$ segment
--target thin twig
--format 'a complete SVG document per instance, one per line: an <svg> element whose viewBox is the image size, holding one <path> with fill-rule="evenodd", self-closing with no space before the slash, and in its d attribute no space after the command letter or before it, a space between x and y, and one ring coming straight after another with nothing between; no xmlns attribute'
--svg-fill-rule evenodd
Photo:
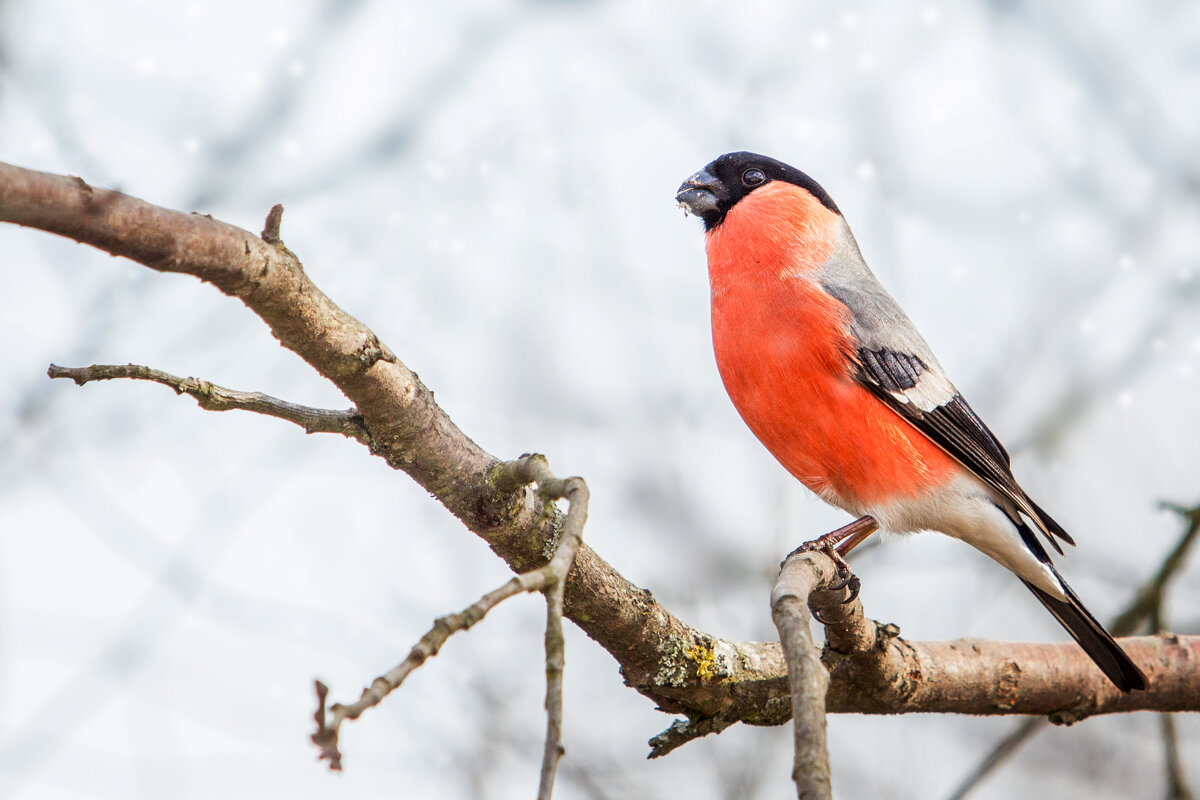
<svg viewBox="0 0 1200 800"><path fill-rule="evenodd" d="M1191 548L1200 536L1200 505L1189 508L1163 502L1162 507L1181 516L1186 523L1185 531L1170 553L1166 556L1155 575L1145 584L1129 607L1114 620L1110 630L1114 636L1131 636L1148 623L1151 631L1165 629L1162 617L1166 588L1182 568Z"/></svg>
<svg viewBox="0 0 1200 800"><path fill-rule="evenodd" d="M566 580L581 542L582 530L586 521L589 497L588 489L582 478L572 477L561 481L551 480L540 484L543 498L568 498L569 506L558 547L547 569L555 578L544 591L547 604L547 622L545 641L547 686L546 691L547 728L537 800L549 800L552 794L558 764L565 751L562 742L563 698L562 694L565 657L565 642L562 623Z"/></svg>
<svg viewBox="0 0 1200 800"><path fill-rule="evenodd" d="M1180 756L1177 730L1174 717L1169 714L1160 714L1159 718L1165 746L1168 784L1167 800L1194 800L1195 796L1188 784L1182 760Z"/></svg>
<svg viewBox="0 0 1200 800"><path fill-rule="evenodd" d="M550 473L545 457L535 454L498 465L492 476L494 485L512 491L529 483L536 483L542 499L548 504L557 499L568 499L569 506L554 554L548 564L516 576L459 613L440 617L413 648L405 660L366 687L357 702L350 704L335 703L326 711L325 702L329 689L319 681L315 682L318 706L314 717L318 730L310 737L320 750L319 758L329 760L331 769L340 771L342 757L338 745L340 727L344 721L357 719L364 711L377 705L430 657L434 656L451 635L471 627L502 601L520 593L539 591L545 594L547 602L547 626L545 636L547 688L546 692L547 728L538 794L539 800L550 800L558 764L564 752L562 741L562 680L564 664L564 639L562 626L564 587L582 540L582 531L586 521L589 496L585 482L577 476L559 480Z"/></svg>
<svg viewBox="0 0 1200 800"><path fill-rule="evenodd" d="M1023 720L998 743L976 767L974 771L964 779L948 800L963 800L983 779L1012 755L1031 737L1045 728L1049 723L1046 717L1032 716Z"/></svg>
<svg viewBox="0 0 1200 800"><path fill-rule="evenodd" d="M657 734L648 741L651 750L646 758L653 759L667 755L688 742L713 734L718 734L739 721L736 717L714 716L710 717L696 716L676 720L665 730Z"/></svg>
<svg viewBox="0 0 1200 800"><path fill-rule="evenodd" d="M150 367L132 364L120 365L93 365L86 367L62 367L51 364L46 372L50 378L69 378L80 386L92 381L119 379L145 380L168 386L178 394L192 396L202 408L213 411L244 410L292 422L310 433L337 433L369 445L370 437L361 415L355 409L341 410L321 409L295 404L258 392L244 392L225 388L207 381L191 377L182 378Z"/></svg>
<svg viewBox="0 0 1200 800"><path fill-rule="evenodd" d="M516 576L498 588L484 595L476 602L459 612L437 618L433 625L417 642L404 660L387 672L374 679L362 692L358 701L350 704L335 703L328 709L332 719L327 721L323 712L324 698L329 689L319 681L315 682L319 706L317 713L318 730L310 738L321 750L319 758L328 759L332 770L341 770L341 755L338 749L338 735L342 721L356 719L366 710L377 705L430 657L435 656L449 637L457 632L469 629L502 601L522 592L539 590L538 571Z"/></svg>
<svg viewBox="0 0 1200 800"><path fill-rule="evenodd" d="M832 796L829 758L827 745L825 708L829 677L812 636L810 625L809 598L816 590L828 586L834 577L836 569L831 559L815 552L796 552L783 563L772 592L772 618L778 630L788 669L794 732L794 758L792 775L800 800L829 800Z"/></svg>

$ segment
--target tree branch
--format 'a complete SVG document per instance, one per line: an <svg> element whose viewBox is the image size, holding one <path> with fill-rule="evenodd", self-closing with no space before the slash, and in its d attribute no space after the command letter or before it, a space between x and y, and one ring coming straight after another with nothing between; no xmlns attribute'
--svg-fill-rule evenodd
<svg viewBox="0 0 1200 800"><path fill-rule="evenodd" d="M325 711L325 700L329 690L322 681L314 682L319 703L316 715L317 731L310 737L320 750L319 759L328 759L332 770L342 770L342 756L338 748L340 727L344 721L357 719L367 710L380 704L386 696L399 687L410 674L438 653L450 636L457 632L467 630L484 618L490 610L508 598L521 593L540 590L544 579L539 569L514 577L461 611L437 618L431 628L415 644L404 661L373 680L371 684L362 690L359 700L350 704L335 703L329 707L329 719Z"/></svg>
<svg viewBox="0 0 1200 800"><path fill-rule="evenodd" d="M125 195L89 186L84 181L0 164L0 220L61 234L160 271L194 275L244 303L267 324L275 337L340 389L358 411L373 454L415 479L520 574L544 565L563 526L564 516L528 486L512 488L497 460L465 435L434 401L431 391L368 328L341 309L310 281L293 253L237 227L203 216L166 210ZM1059 714L1073 720L1096 712L1200 709L1200 639L1168 635L1127 641L1123 644L1150 676L1152 690L1124 696L1114 690L1073 643L1041 645L986 642L908 643L893 628L873 623L878 639L873 651L844 654L827 648L824 659L831 672L827 711L870 713L930 712ZM778 644L719 640L678 621L647 592L633 585L582 543L564 590L563 612L619 661L626 682L667 711L688 716L687 729L715 731L732 723L783 724L791 715L784 659ZM879 683L865 681L873 668Z"/></svg>
<svg viewBox="0 0 1200 800"><path fill-rule="evenodd" d="M311 738L320 750L319 759L329 759L331 770L342 770L342 756L338 746L340 727L344 721L358 719L364 711L377 705L428 659L436 654L451 635L470 628L501 602L517 594L536 591L543 592L547 601L547 625L545 639L547 686L545 705L547 712L547 729L537 800L551 799L558 763L564 752L562 741L562 681L564 662L564 640L562 628L563 588L582 539L582 530L586 521L589 495L585 482L580 478L556 479L550 471L544 456L535 454L499 465L495 477L498 482L513 488L535 483L543 500L569 499L569 507L554 555L544 566L517 576L460 612L439 618L413 648L405 660L363 690L358 701L348 705L335 703L326 711L328 687L320 681L315 682L318 705L314 718L318 728Z"/></svg>
<svg viewBox="0 0 1200 800"><path fill-rule="evenodd" d="M575 477L560 481L548 477L539 479L544 499L568 498L569 504L560 541L554 556L545 569L554 578L544 590L547 604L547 621L545 637L547 687L545 705L547 712L547 729L538 795L538 800L547 800L551 797L558 763L565 751L562 742L563 699L562 692L563 673L565 664L565 640L562 626L565 590L568 576L581 543L582 529L586 521L589 495L586 485L581 478Z"/></svg>
<svg viewBox="0 0 1200 800"><path fill-rule="evenodd" d="M174 389L176 393L192 396L202 408L212 411L245 410L289 421L301 427L308 433L336 433L369 445L370 439L361 417L355 409L339 410L319 409L291 403L259 392L245 392L228 389L206 381L190 377L181 378L150 367L131 364L121 365L93 365L86 367L67 368L51 364L46 372L50 378L69 378L81 387L88 382L125 378L159 383Z"/></svg>
<svg viewBox="0 0 1200 800"><path fill-rule="evenodd" d="M832 789L826 733L825 707L829 676L810 632L809 598L820 588L828 586L837 572L830 558L815 558L811 552L795 552L784 561L772 592L772 617L778 631L788 668L794 733L793 777L800 800L831 800Z"/></svg>

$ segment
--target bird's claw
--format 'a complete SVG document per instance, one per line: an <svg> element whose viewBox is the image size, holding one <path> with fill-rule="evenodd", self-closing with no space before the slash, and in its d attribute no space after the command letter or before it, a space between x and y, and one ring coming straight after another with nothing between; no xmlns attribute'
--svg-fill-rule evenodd
<svg viewBox="0 0 1200 800"><path fill-rule="evenodd" d="M837 563L837 574L835 580L827 588L831 591L839 591L843 589L848 589L848 596L840 602L844 605L851 603L858 597L861 589L861 583L858 577L851 571L847 562L832 548L828 548L824 551Z"/></svg>
<svg viewBox="0 0 1200 800"><path fill-rule="evenodd" d="M856 575L851 574L845 584L848 589L848 595L845 599L841 601L842 605L846 605L852 603L858 598L861 588L861 583Z"/></svg>
<svg viewBox="0 0 1200 800"><path fill-rule="evenodd" d="M826 587L829 591L839 591L843 589L848 589L848 596L840 602L844 605L851 603L858 597L861 589L861 583L858 577L852 572L848 563L832 544L827 543L826 537L822 537L802 544L789 554L789 558L799 553L820 551L825 553L835 563L837 570L835 580ZM814 614L818 621L824 623L818 615Z"/></svg>
<svg viewBox="0 0 1200 800"><path fill-rule="evenodd" d="M835 591L845 588L855 577L846 563L835 556L831 555L837 565L837 572L834 581L827 586L827 589Z"/></svg>
<svg viewBox="0 0 1200 800"><path fill-rule="evenodd" d="M847 596L840 601L840 605L847 605L855 601L859 595L861 588L861 583L858 577L851 572L844 562L838 566L838 572L835 580L825 588L829 591L839 591L847 588ZM824 618L815 607L810 609L814 619L822 625L827 625L831 622Z"/></svg>

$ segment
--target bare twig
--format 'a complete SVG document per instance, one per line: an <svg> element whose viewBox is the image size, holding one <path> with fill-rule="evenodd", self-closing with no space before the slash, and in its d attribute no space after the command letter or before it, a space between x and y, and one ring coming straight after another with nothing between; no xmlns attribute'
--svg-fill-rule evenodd
<svg viewBox="0 0 1200 800"><path fill-rule="evenodd" d="M1176 545L1164 559L1154 576L1141 588L1132 604L1114 620L1110 628L1114 636L1128 636L1146 628L1152 631L1166 629L1163 614L1166 588L1184 566L1188 553L1200 536L1200 505L1190 508L1163 502L1163 508L1173 511L1184 520L1186 527Z"/></svg>
<svg viewBox="0 0 1200 800"><path fill-rule="evenodd" d="M794 732L794 758L792 775L800 800L829 800L832 796L829 758L827 746L825 709L829 678L813 639L810 626L809 598L818 589L829 585L836 575L836 567L828 557L814 552L797 552L788 557L783 564L773 589L771 598L772 616L779 634L788 669Z"/></svg>
<svg viewBox="0 0 1200 800"><path fill-rule="evenodd" d="M1108 627L1113 636L1129 636L1142 629L1161 630L1165 628L1163 609L1167 586L1183 567L1188 553L1200 533L1200 505L1190 508L1164 502L1163 506L1178 513L1186 522L1184 533L1164 559L1154 576L1144 584L1128 607L1117 616ZM956 788L947 800L963 800L993 771L1015 753L1030 739L1054 720L1043 716L1037 716L1023 721L1001 740ZM1170 798L1191 796L1178 755L1173 724L1168 716L1163 715L1164 743L1169 782L1172 788Z"/></svg>
<svg viewBox="0 0 1200 800"><path fill-rule="evenodd" d="M698 716L675 720L672 725L649 740L650 751L647 757L652 759L664 756L690 741L712 734L718 734L738 721L736 717L727 717L719 716Z"/></svg>
<svg viewBox="0 0 1200 800"><path fill-rule="evenodd" d="M581 542L582 530L586 521L589 495L586 485L581 478L573 477L564 480L540 479L539 484L545 498L566 498L570 502L558 547L546 570L554 577L544 591L547 603L547 622L545 640L547 687L546 694L547 728L537 800L547 800L551 797L558 763L564 753L562 742L562 727L563 707L562 686L565 657L565 642L562 625L566 581Z"/></svg>
<svg viewBox="0 0 1200 800"><path fill-rule="evenodd" d="M225 388L204 380L191 377L182 378L150 367L132 364L120 365L95 365L71 368L51 364L46 372L50 378L69 378L80 386L92 381L116 379L130 379L156 382L174 389L177 394L186 394L194 398L202 408L212 411L245 410L288 421L300 426L308 433L337 433L369 445L370 439L361 415L355 409L341 410L319 409L291 403L259 392L243 392Z"/></svg>
<svg viewBox="0 0 1200 800"><path fill-rule="evenodd" d="M1180 756L1177 731L1174 717L1168 714L1160 714L1159 718L1163 736L1165 748L1168 785L1167 800L1194 800L1195 796L1188 784L1182 760Z"/></svg>
<svg viewBox="0 0 1200 800"><path fill-rule="evenodd" d="M964 780L955 789L949 800L962 800L981 783L983 779L1021 748L1028 739L1045 728L1049 723L1048 718L1041 716L1032 716L1023 720L999 742Z"/></svg>
<svg viewBox="0 0 1200 800"><path fill-rule="evenodd" d="M543 456L535 454L498 465L492 474L495 484L511 491L530 483L537 483L539 493L546 501L567 498L569 506L553 557L543 566L516 576L462 611L439 618L432 627L414 646L405 660L373 681L353 704L334 703L326 712L325 703L329 688L319 681L315 683L318 707L314 717L318 728L311 738L320 750L319 758L329 760L331 769L340 771L342 757L338 745L340 727L345 720L355 720L366 710L377 705L430 657L434 656L451 635L470 628L501 602L517 594L538 591L547 595L547 626L545 638L547 687L546 696L547 728L538 795L539 800L551 798L558 763L564 752L562 744L562 679L564 663L564 640L562 628L564 586L581 543L582 531L587 518L588 492L585 482L577 476L559 480L552 475Z"/></svg>
<svg viewBox="0 0 1200 800"><path fill-rule="evenodd" d="M323 708L328 688L320 681L316 682L318 709L316 717L318 728L311 738L320 749L319 758L328 759L332 770L341 770L341 755L338 749L338 734L343 721L356 719L366 710L377 705L430 657L435 656L449 637L457 632L469 629L502 601L520 593L539 590L539 573L535 572L516 576L498 588L484 595L476 602L459 612L437 618L430 629L415 644L404 661L378 677L363 690L358 701L350 704L334 703L329 709L331 719L327 720Z"/></svg>

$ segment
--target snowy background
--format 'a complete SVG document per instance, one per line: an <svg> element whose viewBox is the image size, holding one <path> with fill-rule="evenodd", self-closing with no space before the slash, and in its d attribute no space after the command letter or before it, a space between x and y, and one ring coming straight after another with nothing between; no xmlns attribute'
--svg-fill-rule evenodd
<svg viewBox="0 0 1200 800"><path fill-rule="evenodd" d="M1200 6L1181 2L888 4L507 2L98 3L3 0L0 4L0 160L83 177L169 207L203 212L257 232L273 202L286 205L282 236L328 295L372 327L423 378L462 429L499 457L544 451L557 473L585 475L594 496L585 538L611 563L689 622L725 638L773 638L766 598L779 557L796 544L846 521L791 480L741 425L712 363L701 231L672 202L679 181L723 151L751 148L809 171L838 201L876 272L914 318L965 395L1012 450L1017 477L1081 542L1062 568L1102 620L1120 610L1176 539L1181 523L1157 503L1200 500ZM46 365L135 362L316 406L347 404L243 307L191 278L159 274L46 234L0 225L0 798L414 797L529 798L535 789L543 726L540 600L516 599L448 646L381 707L344 730L345 774L329 774L308 743L316 675L345 700L402 656L435 616L462 607L507 577L506 567L417 486L353 443L244 413L211 414L153 384L49 382ZM613 660L572 626L568 632L566 747L557 798L788 797L789 731L739 727L648 763L646 740L671 722L621 683ZM960 543L927 534L856 555L867 611L915 638L1063 639L1063 634L1018 582ZM943 797L1016 721L1008 719L834 717L829 723L835 786L840 798ZM1162 797L1165 783L1157 719L1140 714L1047 731L980 790L977 796ZM1200 567L1179 579L1168 614L1175 630L1200 632ZM1200 782L1200 723L1180 718L1184 758Z"/></svg>

